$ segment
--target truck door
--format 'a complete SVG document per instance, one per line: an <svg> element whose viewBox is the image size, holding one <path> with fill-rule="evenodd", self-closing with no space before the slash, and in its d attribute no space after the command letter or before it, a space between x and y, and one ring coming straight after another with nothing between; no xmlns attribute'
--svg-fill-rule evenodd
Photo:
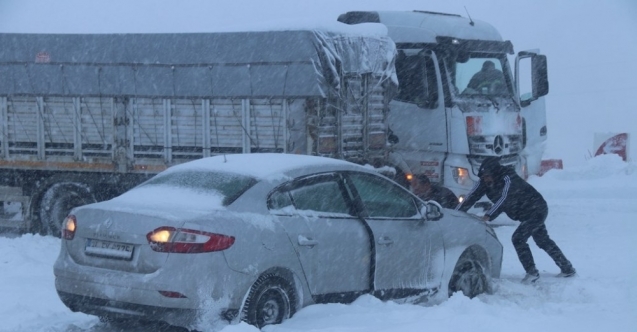
<svg viewBox="0 0 637 332"><path fill-rule="evenodd" d="M544 96L548 94L549 89L547 71L547 61L546 56L538 53L538 50L520 51L516 57L515 68L515 76L517 92L517 97L521 106L521 113L523 120L523 149L521 154L526 160L526 174L535 174L539 173L541 160L545 147L547 136L547 132L546 113Z"/></svg>
<svg viewBox="0 0 637 332"><path fill-rule="evenodd" d="M447 129L442 90L442 85L439 79L440 75L437 57L431 52L426 52L419 50L408 50L400 50L396 60L396 67L399 84L398 94L390 104L390 111L388 115L389 127L398 138L398 142L394 147L394 151L406 159L410 167L418 166L421 158L414 155L414 151L429 152L447 152ZM420 170L412 169L413 173ZM410 155L414 160L409 161Z"/></svg>

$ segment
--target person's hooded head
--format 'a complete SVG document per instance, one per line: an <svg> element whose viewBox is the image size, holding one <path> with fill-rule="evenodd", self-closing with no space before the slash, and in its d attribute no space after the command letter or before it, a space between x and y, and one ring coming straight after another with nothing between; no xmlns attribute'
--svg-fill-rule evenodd
<svg viewBox="0 0 637 332"><path fill-rule="evenodd" d="M487 71L495 69L495 65L493 61L488 60L484 62L482 66L482 71Z"/></svg>
<svg viewBox="0 0 637 332"><path fill-rule="evenodd" d="M478 175L480 179L488 183L492 182L496 178L500 177L504 171L503 167L500 163L500 158L496 157L486 157L479 169Z"/></svg>

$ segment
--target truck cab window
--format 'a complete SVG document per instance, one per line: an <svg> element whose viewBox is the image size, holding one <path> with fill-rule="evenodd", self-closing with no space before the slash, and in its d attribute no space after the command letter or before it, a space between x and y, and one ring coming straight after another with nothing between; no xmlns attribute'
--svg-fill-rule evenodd
<svg viewBox="0 0 637 332"><path fill-rule="evenodd" d="M473 95L477 94L486 95L510 95L510 89L504 74L501 60L497 58L471 58L464 62L455 62L454 83L457 91L464 95Z"/></svg>
<svg viewBox="0 0 637 332"><path fill-rule="evenodd" d="M431 109L437 107L438 95L438 88L434 62L431 57L420 54L405 55L405 51L401 50L396 61L396 68L399 85L398 95L394 98L399 101L416 104L420 107Z"/></svg>

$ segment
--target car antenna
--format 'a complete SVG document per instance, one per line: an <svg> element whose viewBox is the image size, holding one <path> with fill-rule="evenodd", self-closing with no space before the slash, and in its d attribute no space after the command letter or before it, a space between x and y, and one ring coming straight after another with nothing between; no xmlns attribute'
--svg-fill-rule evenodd
<svg viewBox="0 0 637 332"><path fill-rule="evenodd" d="M472 19L468 11L466 6L464 6L465 10L467 13L468 17L470 21L470 25L473 26L475 25L474 21Z"/></svg>

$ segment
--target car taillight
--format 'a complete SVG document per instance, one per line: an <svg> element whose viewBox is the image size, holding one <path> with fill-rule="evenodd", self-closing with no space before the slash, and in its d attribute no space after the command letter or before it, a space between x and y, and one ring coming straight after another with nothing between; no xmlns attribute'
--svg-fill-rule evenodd
<svg viewBox="0 0 637 332"><path fill-rule="evenodd" d="M152 250L159 252L180 253L198 253L220 251L224 250L232 246L235 240L234 236L229 236L201 231L188 229L179 229L172 227L160 227L147 234L147 239Z"/></svg>
<svg viewBox="0 0 637 332"><path fill-rule="evenodd" d="M68 215L65 219L63 223L63 227L61 233L61 237L64 239L68 240L72 240L74 237L77 225L76 222L76 217L73 215Z"/></svg>

